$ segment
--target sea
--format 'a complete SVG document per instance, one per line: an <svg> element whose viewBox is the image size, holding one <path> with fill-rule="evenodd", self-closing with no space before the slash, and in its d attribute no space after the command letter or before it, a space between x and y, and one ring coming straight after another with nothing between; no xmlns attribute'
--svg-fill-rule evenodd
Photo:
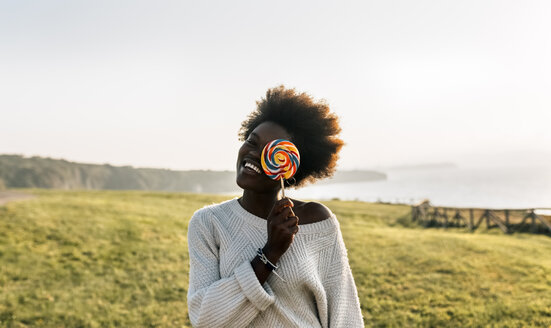
<svg viewBox="0 0 551 328"><path fill-rule="evenodd" d="M409 204L414 204L428 199L431 204L438 206L503 209L538 208L542 209L542 214L548 215L551 211L551 162L550 165L527 166L523 167L467 168L456 167L401 169L390 169L382 172L387 174L387 180L311 185L296 190L290 189L285 191L289 196L301 199L309 199L328 200L332 199Z"/></svg>

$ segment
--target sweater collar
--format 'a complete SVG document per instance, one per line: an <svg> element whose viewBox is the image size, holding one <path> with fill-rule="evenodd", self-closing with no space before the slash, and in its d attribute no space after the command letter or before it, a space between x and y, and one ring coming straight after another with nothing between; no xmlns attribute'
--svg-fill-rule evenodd
<svg viewBox="0 0 551 328"><path fill-rule="evenodd" d="M337 229L339 225L335 215L332 212L330 217L324 220L313 223L307 224L299 225L299 230L297 234L304 234L313 233L328 232ZM231 210L249 224L256 227L266 229L267 223L266 219L264 219L253 214L244 209L238 201L238 198L236 198L227 202L227 203Z"/></svg>

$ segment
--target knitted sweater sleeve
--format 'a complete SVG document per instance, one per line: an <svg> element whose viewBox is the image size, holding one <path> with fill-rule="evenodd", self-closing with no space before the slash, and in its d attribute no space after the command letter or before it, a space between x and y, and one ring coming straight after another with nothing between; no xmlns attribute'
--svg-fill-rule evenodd
<svg viewBox="0 0 551 328"><path fill-rule="evenodd" d="M189 223L188 232L188 244L190 264L188 300L188 310L191 323L195 327L245 327L261 312L267 309L275 300L273 293L267 283L261 286L248 259L236 267L232 275L221 279L219 265L219 247L215 235L209 212L203 209L196 212Z"/></svg>
<svg viewBox="0 0 551 328"><path fill-rule="evenodd" d="M324 283L326 289L328 302L328 315L329 327L364 327L360 304L356 287L349 263L346 249L340 229L337 229L336 243L331 261L330 269Z"/></svg>

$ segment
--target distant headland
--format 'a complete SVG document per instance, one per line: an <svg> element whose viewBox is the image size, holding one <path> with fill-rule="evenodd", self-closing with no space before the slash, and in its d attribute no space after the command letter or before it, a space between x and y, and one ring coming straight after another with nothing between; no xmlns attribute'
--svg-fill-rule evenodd
<svg viewBox="0 0 551 328"><path fill-rule="evenodd" d="M239 192L239 188L235 182L235 171L190 170L183 171L152 168L135 168L131 166L113 166L109 164L91 164L71 162L63 159L57 159L34 156L29 158L18 154L0 154L0 189L9 188L82 189L115 190L147 190L216 193L226 193ZM339 171L330 179L320 181L320 183L342 183L354 181L370 181L386 179L386 175L380 172L365 170L357 170L353 171Z"/></svg>

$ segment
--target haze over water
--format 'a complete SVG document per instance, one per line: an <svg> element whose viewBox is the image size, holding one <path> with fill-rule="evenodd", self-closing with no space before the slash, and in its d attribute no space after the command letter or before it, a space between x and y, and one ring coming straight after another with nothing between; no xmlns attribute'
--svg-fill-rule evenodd
<svg viewBox="0 0 551 328"><path fill-rule="evenodd" d="M551 208L551 167L540 166L499 168L456 168L387 170L387 180L381 181L313 185L297 190L291 190L287 192L292 197L318 199L327 199L338 198L344 200L380 201L385 202L412 204L428 198L433 205L460 207L502 208Z"/></svg>

